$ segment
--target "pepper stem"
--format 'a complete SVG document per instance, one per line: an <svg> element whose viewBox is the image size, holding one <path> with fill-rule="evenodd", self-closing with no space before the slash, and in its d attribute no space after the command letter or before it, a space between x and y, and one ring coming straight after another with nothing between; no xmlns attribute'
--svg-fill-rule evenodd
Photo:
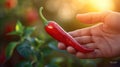
<svg viewBox="0 0 120 67"><path fill-rule="evenodd" d="M49 24L48 23L47 19L44 17L42 13L43 7L40 7L39 12L40 15L42 19L42 21L44 24L45 25Z"/></svg>

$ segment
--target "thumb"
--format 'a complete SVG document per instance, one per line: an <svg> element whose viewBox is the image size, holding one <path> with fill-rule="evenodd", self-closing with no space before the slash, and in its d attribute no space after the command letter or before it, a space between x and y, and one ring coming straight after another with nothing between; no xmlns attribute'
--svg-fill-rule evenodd
<svg viewBox="0 0 120 67"><path fill-rule="evenodd" d="M88 23L88 24L100 22L104 22L105 17L108 15L109 15L110 12L106 11L108 12L91 12L83 14L77 14L76 18L81 22Z"/></svg>

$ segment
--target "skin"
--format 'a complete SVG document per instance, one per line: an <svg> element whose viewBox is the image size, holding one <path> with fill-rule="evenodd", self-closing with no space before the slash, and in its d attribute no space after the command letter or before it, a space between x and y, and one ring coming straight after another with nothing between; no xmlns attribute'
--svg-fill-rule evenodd
<svg viewBox="0 0 120 67"><path fill-rule="evenodd" d="M63 43L59 42L58 44L58 48L62 50L66 50L70 53L74 55L79 58L83 59L98 58L107 58L116 57L120 56L120 13L116 12L108 11L104 12L93 12L82 14L78 14L76 17L79 21L85 23L90 24L98 22L100 22L92 26L81 29L80 29L73 31L69 32L69 34L75 38L78 42L88 48L90 48L94 49L94 52L86 53L86 54L79 52L76 51L73 47L69 46L66 47Z"/></svg>

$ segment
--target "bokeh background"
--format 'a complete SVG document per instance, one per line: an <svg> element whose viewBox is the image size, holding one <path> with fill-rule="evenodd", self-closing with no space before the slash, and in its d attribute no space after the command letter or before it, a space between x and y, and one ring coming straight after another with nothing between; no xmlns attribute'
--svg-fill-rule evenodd
<svg viewBox="0 0 120 67"><path fill-rule="evenodd" d="M67 32L86 27L93 25L95 24L85 24L77 21L75 17L76 17L76 15L80 13L97 12L105 11L110 10L118 12L120 11L120 0L0 0L0 67L120 67L120 65L119 58L114 58L94 59L79 59L74 56L70 54L65 51L59 50L57 47L57 41L52 38L44 31L44 27L41 21L41 19L39 13L39 9L41 6L44 7L43 14L48 20L53 20L55 21L67 31Z"/></svg>

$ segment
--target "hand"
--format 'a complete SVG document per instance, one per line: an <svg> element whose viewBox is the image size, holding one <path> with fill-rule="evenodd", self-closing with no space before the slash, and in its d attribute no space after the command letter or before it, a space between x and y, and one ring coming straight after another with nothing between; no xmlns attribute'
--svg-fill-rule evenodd
<svg viewBox="0 0 120 67"><path fill-rule="evenodd" d="M99 23L93 26L81 29L76 30L68 33L75 38L79 43L84 45L89 48L91 48L95 50L94 52L86 53L86 54L79 52L77 52L74 48L70 46L66 47L64 44L59 42L58 44L58 48L62 50L66 50L70 53L74 55L79 58L105 58L116 57L120 56L120 13L109 11L105 12L96 12L83 14L79 14L75 17L80 21L86 23L91 23L89 24L93 23L100 22L102 23Z"/></svg>

